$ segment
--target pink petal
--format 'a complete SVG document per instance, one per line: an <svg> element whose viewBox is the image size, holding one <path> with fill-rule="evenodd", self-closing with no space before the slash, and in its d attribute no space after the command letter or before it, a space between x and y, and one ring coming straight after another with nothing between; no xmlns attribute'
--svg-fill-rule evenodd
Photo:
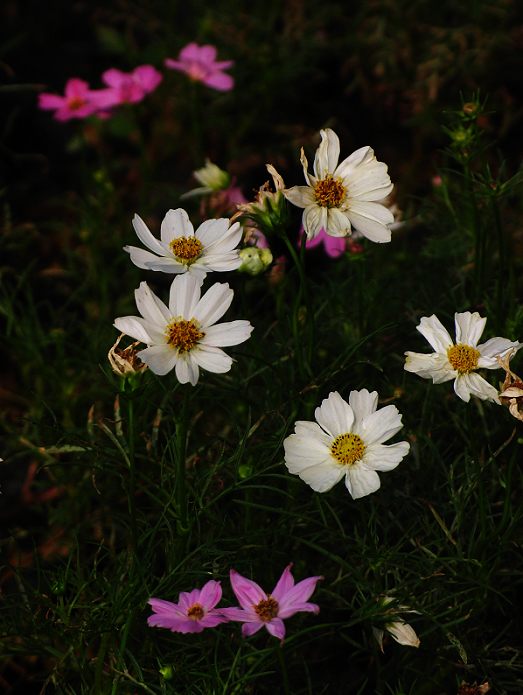
<svg viewBox="0 0 523 695"><path fill-rule="evenodd" d="M294 587L295 583L294 579L291 573L292 563L290 563L284 570L273 591L272 595L279 603L284 595L286 594Z"/></svg>
<svg viewBox="0 0 523 695"><path fill-rule="evenodd" d="M242 622L255 622L259 620L258 616L252 608L249 610L244 610L240 608L234 607L229 607L227 608L219 609L221 614L223 614L229 621Z"/></svg>
<svg viewBox="0 0 523 695"><path fill-rule="evenodd" d="M234 87L234 79L229 75L225 73L219 72L215 72L210 75L202 80L204 84L215 89L219 91L231 91Z"/></svg>
<svg viewBox="0 0 523 695"><path fill-rule="evenodd" d="M192 606L196 603L200 603L200 593L201 593L199 589L194 589L190 592L180 592L179 599L179 605L182 610L186 611Z"/></svg>
<svg viewBox="0 0 523 695"><path fill-rule="evenodd" d="M184 613L177 604L165 600L154 598L150 598L148 603L151 607L155 613L166 615L169 615L182 618L185 614Z"/></svg>
<svg viewBox="0 0 523 695"><path fill-rule="evenodd" d="M257 632L263 627L264 623L261 621L255 622L245 623L242 627L242 635L245 637L251 636Z"/></svg>
<svg viewBox="0 0 523 695"><path fill-rule="evenodd" d="M230 581L234 592L241 606L245 609L250 610L261 601L267 599L267 595L258 584L244 577L233 569L230 569Z"/></svg>
<svg viewBox="0 0 523 695"><path fill-rule="evenodd" d="M116 88L120 87L125 81L128 75L117 69L113 68L105 71L101 76L102 82L111 87Z"/></svg>
<svg viewBox="0 0 523 695"><path fill-rule="evenodd" d="M178 57L179 57L180 61L186 62L200 59L200 48L197 43L192 42L187 45L183 48L181 50Z"/></svg>
<svg viewBox="0 0 523 695"><path fill-rule="evenodd" d="M87 82L78 78L70 78L66 84L64 92L66 97L86 97L89 91L89 86Z"/></svg>
<svg viewBox="0 0 523 695"><path fill-rule="evenodd" d="M138 80L147 93L153 91L161 82L163 78L162 74L151 65L144 65L142 66L138 66L132 73L133 77Z"/></svg>
<svg viewBox="0 0 523 695"><path fill-rule="evenodd" d="M213 67L216 57L217 51L215 47L211 45L204 45L199 48L199 55L198 60L205 64L209 67Z"/></svg>
<svg viewBox="0 0 523 695"><path fill-rule="evenodd" d="M65 105L66 102L65 97L49 93L41 93L38 97L38 105L40 109L47 110L53 109L58 109Z"/></svg>
<svg viewBox="0 0 523 695"><path fill-rule="evenodd" d="M267 631L273 636L283 641L285 634L285 626L283 622L280 618L274 618L269 622L265 624Z"/></svg>
<svg viewBox="0 0 523 695"><path fill-rule="evenodd" d="M315 590L317 582L324 577L319 576L315 576L303 580L299 582L283 596L279 602L280 605L279 616L285 618L297 612L303 611L312 612L316 612L316 608L315 604L307 604L306 602Z"/></svg>
<svg viewBox="0 0 523 695"><path fill-rule="evenodd" d="M199 603L208 611L214 608L221 599L222 593L221 585L219 581L210 580L202 587L199 598Z"/></svg>
<svg viewBox="0 0 523 695"><path fill-rule="evenodd" d="M208 613L200 620L198 622L202 627L207 628L214 627L219 624L227 622L228 620L226 616L217 611L212 611Z"/></svg>
<svg viewBox="0 0 523 695"><path fill-rule="evenodd" d="M186 71L187 67L186 63L183 63L179 61L168 58L164 60L164 65L169 68L181 71Z"/></svg>

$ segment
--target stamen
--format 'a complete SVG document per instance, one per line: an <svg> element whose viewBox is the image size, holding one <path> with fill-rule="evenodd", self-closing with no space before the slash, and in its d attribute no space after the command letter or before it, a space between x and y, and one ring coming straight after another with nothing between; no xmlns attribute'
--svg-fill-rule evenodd
<svg viewBox="0 0 523 695"><path fill-rule="evenodd" d="M465 374L478 368L478 360L480 356L480 352L474 347L463 344L457 344L448 348L447 353L448 360L453 368L460 374Z"/></svg>
<svg viewBox="0 0 523 695"><path fill-rule="evenodd" d="M347 191L340 179L334 179L332 175L328 174L324 179L318 181L314 188L314 194L316 201L319 206L328 208L339 207L345 199Z"/></svg>
<svg viewBox="0 0 523 695"><path fill-rule="evenodd" d="M205 613L204 608L198 603L194 603L187 611L187 615L191 620L195 621L200 620L204 617Z"/></svg>
<svg viewBox="0 0 523 695"><path fill-rule="evenodd" d="M180 237L172 240L170 243L170 248L178 261L186 265L190 265L201 256L203 249L202 243L196 237Z"/></svg>
<svg viewBox="0 0 523 695"><path fill-rule="evenodd" d="M365 446L362 439L358 435L350 433L346 433L336 437L331 446L331 453L340 465L352 465L363 457L365 450Z"/></svg>
<svg viewBox="0 0 523 695"><path fill-rule="evenodd" d="M181 354L187 352L194 348L201 339L205 336L204 332L200 331L197 323L195 319L188 320L183 319L179 320L175 320L168 325L166 331L167 343L178 350Z"/></svg>
<svg viewBox="0 0 523 695"><path fill-rule="evenodd" d="M263 622L268 622L274 618L278 616L279 605L277 600L270 595L268 595L267 599L261 600L258 604L253 607L256 613Z"/></svg>
<svg viewBox="0 0 523 695"><path fill-rule="evenodd" d="M79 96L68 98L67 105L70 110L77 110L83 107L86 103L86 102L83 98Z"/></svg>

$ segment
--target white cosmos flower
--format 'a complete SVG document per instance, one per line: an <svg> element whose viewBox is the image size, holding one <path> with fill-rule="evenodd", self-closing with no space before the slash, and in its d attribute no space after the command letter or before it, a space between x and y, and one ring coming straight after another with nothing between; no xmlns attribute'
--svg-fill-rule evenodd
<svg viewBox="0 0 523 695"><path fill-rule="evenodd" d="M318 492L328 491L345 476L345 486L354 499L360 498L377 490L380 486L380 480L376 471L388 471L394 469L409 451L409 444L405 441L390 445L383 444L402 428L401 415L393 404L377 410L378 394L365 389L349 393L349 404L336 392L332 392L315 411L316 422L300 421L295 422L295 432L284 440L285 464L291 473L296 474L314 490Z"/></svg>
<svg viewBox="0 0 523 695"><path fill-rule="evenodd" d="M373 627L373 633L383 653L383 638L385 629L393 637L395 641L402 645L418 648L420 645L420 641L414 629L402 619L398 618L396 620L392 620L384 625L384 630ZM384 597L381 604L385 606L394 600L389 597ZM400 606L399 609L409 613L417 613L417 611L410 610ZM390 612L397 615L397 611L388 611Z"/></svg>
<svg viewBox="0 0 523 695"><path fill-rule="evenodd" d="M166 273L190 273L202 279L210 271L230 271L238 269L241 263L237 246L242 238L242 229L238 222L229 227L229 220L225 218L208 220L202 223L195 232L193 227L185 210L179 208L175 210L169 210L162 221L159 240L154 237L142 219L135 213L132 223L138 237L149 251L132 246L125 246L124 250L130 254L133 263L143 269L160 271Z"/></svg>
<svg viewBox="0 0 523 695"><path fill-rule="evenodd" d="M422 317L417 329L436 351L431 354L422 354L409 351L405 353L406 358L404 369L427 379L432 378L433 383L441 383L454 379L454 391L464 402L469 402L471 395L500 404L497 390L475 371L480 368L500 369L498 358L502 359L509 351L516 351L523 345L518 342L512 342L505 338L495 337L478 346L478 341L482 335L487 319L480 317L478 312L455 313L455 321L456 343L436 316Z"/></svg>
<svg viewBox="0 0 523 695"><path fill-rule="evenodd" d="M284 190L285 197L293 204L304 209L303 216L303 226L309 240L318 235L321 229L331 236L343 237L351 233L352 228L357 230L371 241L380 243L392 241L390 226L394 221L394 217L388 208L378 202L384 199L394 189L387 171L387 165L377 160L371 147L362 147L338 164L340 152L339 138L333 130L328 128L320 131L322 140L316 152L313 167L314 175L308 173L308 163L302 148L301 153L301 161L307 185L294 187Z"/></svg>
<svg viewBox="0 0 523 695"><path fill-rule="evenodd" d="M214 283L202 297L200 289L202 281L188 274L175 277L171 285L168 307L151 290L143 281L135 292L136 305L142 317L129 316L117 318L113 324L118 330L149 346L136 354L156 375L164 375L174 368L178 382L196 384L199 377L199 368L216 373L224 373L230 370L233 360L220 348L239 344L248 339L253 328L247 320L239 320L219 324L215 323L229 309L234 293L227 283Z"/></svg>

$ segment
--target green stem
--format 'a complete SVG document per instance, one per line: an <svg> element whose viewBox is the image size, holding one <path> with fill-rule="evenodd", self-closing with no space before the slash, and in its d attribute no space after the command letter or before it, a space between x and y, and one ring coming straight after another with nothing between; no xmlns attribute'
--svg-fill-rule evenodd
<svg viewBox="0 0 523 695"><path fill-rule="evenodd" d="M494 221L494 225L497 233L499 263L497 275L496 293L497 319L499 331L503 329L506 317L506 296L510 300L513 296L513 281L514 277L513 270L512 256L508 247L508 238L502 225L497 197L492 197L491 204Z"/></svg>
<svg viewBox="0 0 523 695"><path fill-rule="evenodd" d="M135 502L136 486L135 460L134 451L134 406L132 394L126 394L127 404L127 462L129 470L128 491L127 490L128 504L128 508L131 524L131 538L134 557L136 560L138 547L138 538L136 518L136 506Z"/></svg>
<svg viewBox="0 0 523 695"><path fill-rule="evenodd" d="M285 695L290 695L291 692L287 670L285 662L283 655L283 648L280 644L275 648L276 650L282 674L283 683L283 687Z"/></svg>
<svg viewBox="0 0 523 695"><path fill-rule="evenodd" d="M176 476L175 487L178 518L178 531L182 536L188 531L187 518L186 467L187 434L188 426L188 407L189 393L186 386L182 397L181 412L176 425Z"/></svg>

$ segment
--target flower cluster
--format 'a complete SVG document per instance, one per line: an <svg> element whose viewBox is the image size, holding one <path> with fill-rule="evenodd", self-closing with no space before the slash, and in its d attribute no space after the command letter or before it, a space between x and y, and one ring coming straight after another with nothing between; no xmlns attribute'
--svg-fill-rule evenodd
<svg viewBox="0 0 523 695"><path fill-rule="evenodd" d="M162 74L151 65L142 65L127 73L115 68L108 69L101 76L104 87L100 89L91 89L87 82L77 77L71 78L66 83L63 95L45 92L39 95L38 104L40 109L54 111L54 119L61 121L67 121L73 119L81 119L94 115L104 119L110 117L116 107L125 104L134 104L139 102L156 89L163 79ZM234 79L223 71L232 66L234 61L216 61L216 47L208 45L199 46L195 43L190 43L181 50L177 61L167 57L165 61L166 67L186 73L192 80L201 82L207 86L220 91L228 91L234 88Z"/></svg>
<svg viewBox="0 0 523 695"><path fill-rule="evenodd" d="M272 592L268 594L255 582L246 578L231 568L230 573L231 587L240 605L236 607L216 608L222 597L221 582L210 580L200 589L194 589L190 592L181 592L177 604L153 597L148 601L154 613L148 619L149 626L162 627L178 633L197 633L225 622L233 621L242 623L242 633L244 637L252 635L264 628L273 636L283 641L285 634L284 620L299 612L319 613L319 606L308 601L322 576L313 576L296 583L291 572L292 564L288 564Z"/></svg>

